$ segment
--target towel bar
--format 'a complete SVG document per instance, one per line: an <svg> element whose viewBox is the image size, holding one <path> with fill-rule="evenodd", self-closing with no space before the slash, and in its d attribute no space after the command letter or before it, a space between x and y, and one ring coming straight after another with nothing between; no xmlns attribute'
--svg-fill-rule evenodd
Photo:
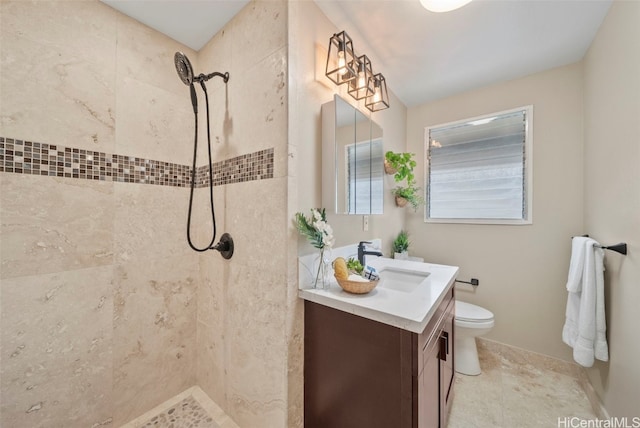
<svg viewBox="0 0 640 428"><path fill-rule="evenodd" d="M606 250L610 250L619 253L623 255L627 255L627 244L625 243L618 243L620 244L610 245L611 246L595 245L599 248L605 249ZM582 235L582 237L589 237L589 235Z"/></svg>
<svg viewBox="0 0 640 428"><path fill-rule="evenodd" d="M611 250L618 253L625 255L627 255L627 244L625 243L619 243L619 244L608 246L597 245L597 247L602 248L607 250Z"/></svg>

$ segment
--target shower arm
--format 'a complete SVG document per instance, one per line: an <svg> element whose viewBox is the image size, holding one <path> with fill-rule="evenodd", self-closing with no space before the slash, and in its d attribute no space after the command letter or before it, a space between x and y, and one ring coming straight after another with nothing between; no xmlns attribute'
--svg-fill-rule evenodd
<svg viewBox="0 0 640 428"><path fill-rule="evenodd" d="M206 75L202 73L197 76L195 76L193 80L196 81L201 82L201 83L209 80L214 77L221 77L225 83L227 83L229 79L229 74L228 72L222 73L218 72L214 72Z"/></svg>

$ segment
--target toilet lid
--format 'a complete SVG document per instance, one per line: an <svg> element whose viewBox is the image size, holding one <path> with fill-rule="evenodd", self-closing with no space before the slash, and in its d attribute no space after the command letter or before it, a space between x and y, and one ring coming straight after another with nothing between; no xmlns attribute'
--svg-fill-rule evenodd
<svg viewBox="0 0 640 428"><path fill-rule="evenodd" d="M493 320L494 316L492 312L486 309L479 306L464 302L456 301L455 308L455 318L460 320L469 321L486 321Z"/></svg>

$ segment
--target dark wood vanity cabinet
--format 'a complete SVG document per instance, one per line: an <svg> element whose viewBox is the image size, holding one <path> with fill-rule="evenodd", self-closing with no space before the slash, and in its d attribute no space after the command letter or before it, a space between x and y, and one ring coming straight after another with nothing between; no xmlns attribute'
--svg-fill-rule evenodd
<svg viewBox="0 0 640 428"><path fill-rule="evenodd" d="M422 333L415 333L305 300L304 416L306 428L420 428L445 427L451 403L454 373L453 368L453 344L454 296L451 288Z"/></svg>

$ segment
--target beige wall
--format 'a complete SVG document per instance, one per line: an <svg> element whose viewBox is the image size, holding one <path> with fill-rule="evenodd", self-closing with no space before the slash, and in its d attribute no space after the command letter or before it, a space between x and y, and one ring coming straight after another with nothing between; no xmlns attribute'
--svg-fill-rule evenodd
<svg viewBox="0 0 640 428"><path fill-rule="evenodd" d="M615 0L584 61L585 125L585 157L584 180L585 206L585 230L602 243L627 242L629 254L625 257L611 252L606 253L606 285L605 292L610 359L608 363L599 362L587 372L591 381L611 416L639 416L638 401L640 394L640 346L637 317L640 298L640 137L640 18L640 2Z"/></svg>
<svg viewBox="0 0 640 428"><path fill-rule="evenodd" d="M307 215L312 207L321 206L321 157L321 105L332 100L336 93L364 112L368 112L363 102L358 103L349 96L344 86L337 87L324 75L329 38L341 29L336 28L313 2L291 2L290 7L290 47L289 54L291 66L290 131L290 144L297 159L297 203L292 205ZM383 215L370 215L368 232L362 231L363 216L329 215L329 221L335 233L337 247L367 239L381 238L383 243L383 253L391 255L391 243L402 227L405 210L395 207L394 200L389 190L385 195ZM405 146L406 108L392 92L393 82L388 82L391 108L372 114L372 119L383 128L383 140L384 150L403 151ZM312 253L313 248L300 238L300 254ZM394 185L392 176L386 176L385 189L391 189Z"/></svg>
<svg viewBox="0 0 640 428"><path fill-rule="evenodd" d="M570 350L561 340L566 298L565 284L572 236L583 233L582 210L583 201L582 152L582 69L579 63L469 92L409 109L407 123L407 146L409 151L416 153L419 160L418 181L424 183L424 158L423 137L424 127L533 104L533 224L521 226L454 224L428 224L423 222L423 209L415 214L407 212L407 227L414 243L409 252L433 262L460 266L459 279L467 280L472 277L480 279L480 286L474 290L469 286L457 286L457 298L486 307L495 314L496 324L488 338L563 359L570 359Z"/></svg>

